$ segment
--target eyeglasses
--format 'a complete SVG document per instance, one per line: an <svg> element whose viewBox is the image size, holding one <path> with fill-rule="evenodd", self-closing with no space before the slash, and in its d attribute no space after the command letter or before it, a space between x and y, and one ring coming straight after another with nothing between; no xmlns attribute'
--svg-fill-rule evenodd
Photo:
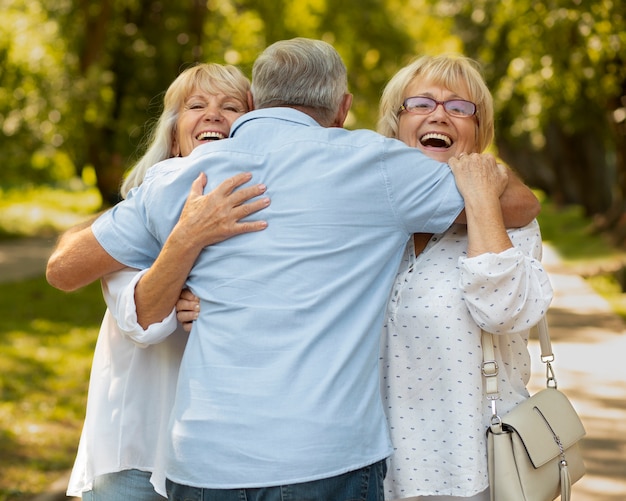
<svg viewBox="0 0 626 501"><path fill-rule="evenodd" d="M405 99L398 112L406 111L410 113L421 115L427 115L435 111L438 105L442 105L444 109L450 116L459 117L470 117L476 114L477 109L475 104L469 101L458 99L453 99L445 101L438 101L429 97L423 96L415 96Z"/></svg>

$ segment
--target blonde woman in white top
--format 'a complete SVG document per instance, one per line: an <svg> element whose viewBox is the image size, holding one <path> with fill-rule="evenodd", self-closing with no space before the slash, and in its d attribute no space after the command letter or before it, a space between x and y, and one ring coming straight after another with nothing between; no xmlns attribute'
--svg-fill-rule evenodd
<svg viewBox="0 0 626 501"><path fill-rule="evenodd" d="M466 204L467 226L453 225L446 233L437 235L416 234L409 242L390 298L381 344L381 387L395 453L388 461L385 489L386 499L463 500L489 500L485 434L491 412L483 390L481 328L495 334L501 393L498 409L504 413L529 396L526 387L531 371L527 343L530 329L546 312L552 298L552 287L540 262L542 246L539 228L536 221L522 228L505 230L496 193L476 192L462 183L463 172L455 171ZM398 72L386 87L381 100L379 130L384 135L397 138L442 162L464 155L472 155L477 160L491 142L494 134L492 98L475 63L461 56L426 56L416 60Z"/></svg>
<svg viewBox="0 0 626 501"><path fill-rule="evenodd" d="M85 500L128 501L162 500L165 495L165 478L159 465L161 437L165 437L178 375L178 369L188 334L178 327L174 311L160 323L143 328L137 320L135 309L135 285L142 276L147 289L159 279L159 266L156 262L150 270L125 269L107 276L101 282L107 307L98 337L91 372L86 415L77 455L67 491L68 496L82 496ZM123 196L132 196L132 189L141 183L150 166L167 158L188 155L194 148L205 142L228 137L232 122L249 109L249 81L240 70L230 65L200 64L183 71L167 90L164 99L164 110L154 130L146 153L127 175L121 191ZM242 209L241 203L264 192L264 187L257 185L233 192L251 177L243 173L222 184L208 196L201 195L205 180L201 177L195 182L179 223L162 252L177 253L177 239L202 247L243 232L263 230L264 221L240 223L239 219L266 206L265 200L251 202ZM65 233L61 240L65 245L82 226ZM181 257L178 262L179 269L192 266ZM207 223L198 230L198 221ZM180 288L173 293L176 299ZM186 231L193 225L195 231Z"/></svg>

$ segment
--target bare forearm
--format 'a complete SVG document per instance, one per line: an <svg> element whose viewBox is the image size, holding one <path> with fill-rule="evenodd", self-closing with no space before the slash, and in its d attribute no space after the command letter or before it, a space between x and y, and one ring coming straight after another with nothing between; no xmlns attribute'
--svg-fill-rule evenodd
<svg viewBox="0 0 626 501"><path fill-rule="evenodd" d="M533 193L513 172L509 170L508 179L508 183L504 191L500 197L500 201L504 223L506 228L516 228L526 226L539 215L541 209L539 201Z"/></svg>
<svg viewBox="0 0 626 501"><path fill-rule="evenodd" d="M47 282L54 287L64 291L73 291L89 284L107 274L123 268L123 265L111 257L97 241L91 230L91 222L87 222L70 229L60 237L56 247L48 261L46 271Z"/></svg>
<svg viewBox="0 0 626 501"><path fill-rule="evenodd" d="M513 246L505 227L499 200L495 197L484 197L479 199L466 201L466 211L468 238L468 246L467 253L468 257L472 257L486 253L499 253Z"/></svg>
<svg viewBox="0 0 626 501"><path fill-rule="evenodd" d="M192 246L173 231L166 242L161 252L151 268L139 281L135 289L135 300L138 323L145 329L150 325L161 321L170 314L176 303L184 286L190 271L194 264L200 252L203 247Z"/></svg>

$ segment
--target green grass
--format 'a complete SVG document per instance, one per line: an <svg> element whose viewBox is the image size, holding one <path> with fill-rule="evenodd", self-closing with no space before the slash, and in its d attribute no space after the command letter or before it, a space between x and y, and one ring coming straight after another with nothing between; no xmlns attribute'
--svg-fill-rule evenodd
<svg viewBox="0 0 626 501"><path fill-rule="evenodd" d="M43 491L73 464L85 410L89 373L96 337L105 306L97 283L74 293L62 293L49 286L43 277L0 285L0 501L25 499ZM615 279L603 270L616 269L626 262L626 253L611 247L609 240L593 233L591 224L577 207L557 208L543 199L543 211L539 218L544 239L555 247L564 260L564 265L573 271L589 275L590 283L615 306L616 311L626 315L626 301ZM40 188L20 192L0 193L0 239L44 235L60 231L94 213L100 205L99 197L91 191L64 192Z"/></svg>
<svg viewBox="0 0 626 501"><path fill-rule="evenodd" d="M68 294L55 290L41 277L16 283L0 284L0 500L18 499L41 492L72 465L84 416L90 366L100 321L105 308L99 284L95 283L79 292Z"/></svg>
<svg viewBox="0 0 626 501"><path fill-rule="evenodd" d="M580 206L574 206L558 207L546 200L542 193L538 193L538 197L542 202L542 211L538 218L543 239L555 247L564 261L569 267L580 269L581 271L615 267L621 263L626 262L626 252L612 246L608 238L595 232L591 221L584 217L583 210Z"/></svg>
<svg viewBox="0 0 626 501"><path fill-rule="evenodd" d="M11 283L0 283L0 501L25 499L42 492L72 466L84 417L89 374L97 333L105 308L99 282L74 293L67 294L50 287L42 277ZM0 190L0 240L53 235L87 218L99 208L101 200L95 189L64 190L39 187L20 190Z"/></svg>
<svg viewBox="0 0 626 501"><path fill-rule="evenodd" d="M101 197L95 188L75 190L61 190L48 187L33 187L28 189L14 190L4 190L0 187L0 240L9 238L35 236L46 236L60 232L82 221L97 211L101 204Z"/></svg>

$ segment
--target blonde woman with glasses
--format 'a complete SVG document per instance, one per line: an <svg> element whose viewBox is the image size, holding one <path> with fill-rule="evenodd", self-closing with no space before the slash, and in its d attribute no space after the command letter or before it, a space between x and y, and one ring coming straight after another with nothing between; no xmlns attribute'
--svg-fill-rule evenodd
<svg viewBox="0 0 626 501"><path fill-rule="evenodd" d="M385 485L386 499L458 500L489 501L485 433L492 413L483 389L481 328L496 334L496 356L500 371L501 397L497 407L505 412L529 396L526 386L531 371L527 345L529 330L546 312L552 298L552 288L540 261L542 247L540 231L536 220L521 228L506 230L498 199L470 189L461 189L466 205L467 226L455 224L442 234L415 234L406 247L387 309L381 345L381 388L394 450L389 462ZM475 63L464 56L421 57L399 71L386 86L380 104L379 133L398 139L441 162L467 155L479 163L494 134L492 98ZM464 171L455 171L458 182Z"/></svg>

